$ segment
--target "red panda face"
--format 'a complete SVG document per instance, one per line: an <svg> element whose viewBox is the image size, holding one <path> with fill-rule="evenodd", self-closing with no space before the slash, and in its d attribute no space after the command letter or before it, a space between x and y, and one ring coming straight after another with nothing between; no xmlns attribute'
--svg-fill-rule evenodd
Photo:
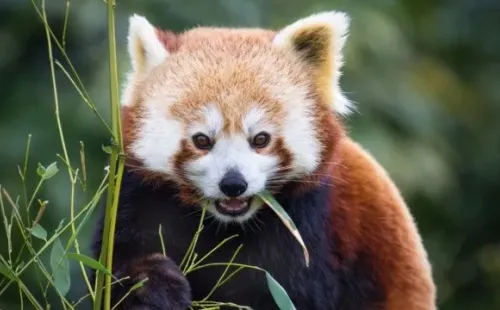
<svg viewBox="0 0 500 310"><path fill-rule="evenodd" d="M129 47L134 69L126 85L123 99L125 115L124 128L127 154L139 162L142 169L177 183L181 189L182 199L193 203L205 200L209 202L208 211L220 220L242 222L252 217L263 205L256 195L266 189L276 192L289 182L311 176L328 161L335 136L333 112L347 109L345 100L338 89L335 62L341 59L332 52L339 46L332 47L335 33L331 23L345 22L344 15L318 16L304 26L302 20L277 33L258 29L231 29L197 28L180 35L161 32L151 26L145 19L135 16L131 19ZM332 111L331 100L339 105ZM331 18L330 23L323 20Z"/></svg>

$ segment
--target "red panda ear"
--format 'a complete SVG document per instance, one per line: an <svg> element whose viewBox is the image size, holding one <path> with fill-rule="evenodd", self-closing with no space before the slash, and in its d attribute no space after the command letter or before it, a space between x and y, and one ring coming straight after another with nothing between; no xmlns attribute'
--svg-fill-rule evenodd
<svg viewBox="0 0 500 310"><path fill-rule="evenodd" d="M141 16L135 14L129 18L128 49L134 73L144 73L150 70L155 66L159 65L168 55L168 51L158 36L158 31L154 26L149 23L147 19Z"/></svg>
<svg viewBox="0 0 500 310"><path fill-rule="evenodd" d="M349 18L345 13L332 11L315 14L297 21L279 31L273 39L273 44L289 49L296 53L311 66L318 88L326 98L328 102L333 104L333 108L337 113L346 114L352 109L351 104L348 99L344 97L340 89L339 82L341 74L341 68L343 64L343 49L347 36L349 25Z"/></svg>

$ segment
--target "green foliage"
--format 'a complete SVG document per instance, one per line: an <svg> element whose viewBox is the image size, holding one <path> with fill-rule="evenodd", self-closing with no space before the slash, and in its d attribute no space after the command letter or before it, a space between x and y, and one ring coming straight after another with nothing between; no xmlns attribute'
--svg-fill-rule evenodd
<svg viewBox="0 0 500 310"><path fill-rule="evenodd" d="M53 244L50 256L50 263L52 270L52 276L54 280L54 284L55 288L61 296L65 296L69 290L71 284L69 270L69 261L65 256L64 249L61 242L59 238L56 238Z"/></svg>
<svg viewBox="0 0 500 310"><path fill-rule="evenodd" d="M281 310L294 310L296 309L285 290L284 289L267 271L266 273L266 277L269 289L274 299Z"/></svg>
<svg viewBox="0 0 500 310"><path fill-rule="evenodd" d="M14 281L15 279L10 268L6 266L3 262L0 262L0 273L5 277L10 280Z"/></svg>
<svg viewBox="0 0 500 310"><path fill-rule="evenodd" d="M220 277L210 292L200 301L193 301L191 309L219 309L219 307L224 306L240 309L252 309L244 305L239 305L231 303L224 303L209 300L213 293L220 287L229 281L235 275L244 269L252 269L265 273L269 289L274 300L281 310L294 310L296 309L287 293L278 282L270 273L263 269L256 266L241 264L233 262L244 245L240 245L235 251L231 259L226 263L202 263L227 242L239 235L235 235L228 237L222 241L210 251L198 260L198 255L195 251L198 239L203 230L203 223L206 213L206 207L204 207L199 222L199 226L185 255L180 265L181 269L185 275L197 270L209 267L224 266L225 268ZM274 208L282 209L282 207L276 202L272 204ZM289 218L288 214L283 210L280 216ZM263 196L268 198L271 197L269 193L264 193ZM231 267L235 267L234 272L228 273ZM161 239L161 245L164 250L163 238ZM161 225L159 230L161 238ZM291 229L291 233L294 233Z"/></svg>
<svg viewBox="0 0 500 310"><path fill-rule="evenodd" d="M47 180L55 176L58 171L57 164L57 162L55 162L51 164L46 168L42 165L39 162L37 172L40 177L44 180Z"/></svg>
<svg viewBox="0 0 500 310"><path fill-rule="evenodd" d="M47 231L38 223L34 225L34 226L31 230L31 234L37 238L46 241L47 235Z"/></svg>
<svg viewBox="0 0 500 310"><path fill-rule="evenodd" d="M90 267L96 270L98 270L106 274L111 275L111 272L104 266L97 261L87 256L81 255L83 254L73 253L68 253L67 256L70 259L76 260L81 262Z"/></svg>

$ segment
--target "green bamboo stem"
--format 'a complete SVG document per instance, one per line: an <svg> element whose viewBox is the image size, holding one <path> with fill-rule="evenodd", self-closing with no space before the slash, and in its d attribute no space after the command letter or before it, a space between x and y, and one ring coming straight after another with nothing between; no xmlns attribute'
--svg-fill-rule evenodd
<svg viewBox="0 0 500 310"><path fill-rule="evenodd" d="M110 169L104 228L102 239L103 240L101 249L100 262L104 264L108 270L113 270L112 264L113 259L114 236L116 224L116 216L122 177L124 168L123 148L120 116L118 74L116 50L115 27L115 19L114 12L115 2L111 0L107 1L108 19L109 62L110 80L110 100L112 119L113 145L111 154ZM101 272L97 272L96 283L94 309L100 310L102 301L102 289L104 286L104 303L102 309L111 310L111 285L112 279L111 275L106 275Z"/></svg>

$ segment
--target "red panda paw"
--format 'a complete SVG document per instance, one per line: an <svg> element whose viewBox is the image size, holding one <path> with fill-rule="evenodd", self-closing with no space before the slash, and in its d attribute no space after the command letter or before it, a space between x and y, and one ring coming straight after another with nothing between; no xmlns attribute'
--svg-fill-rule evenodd
<svg viewBox="0 0 500 310"><path fill-rule="evenodd" d="M187 310L191 304L191 289L185 276L176 264L171 259L160 254L154 254L138 259L134 260L123 270L118 272L120 277L130 277L127 284L127 290L120 289L121 296L114 296L113 300L119 300L131 289L133 285L148 278L143 285L129 294L117 308L121 310Z"/></svg>

